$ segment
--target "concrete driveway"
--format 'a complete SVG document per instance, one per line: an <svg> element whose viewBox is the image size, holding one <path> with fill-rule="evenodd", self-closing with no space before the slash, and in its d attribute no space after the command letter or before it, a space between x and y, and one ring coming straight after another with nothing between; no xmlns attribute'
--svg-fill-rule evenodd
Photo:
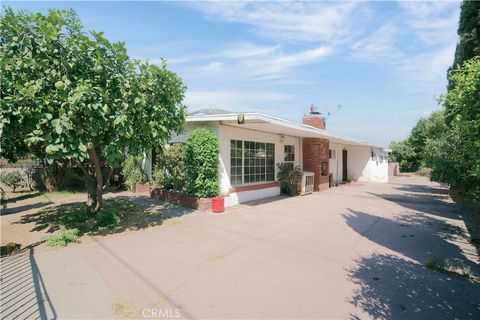
<svg viewBox="0 0 480 320"><path fill-rule="evenodd" d="M36 266L28 274L33 274L37 296L30 311L42 318L74 318L78 319L121 318L214 318L218 319L249 318L296 318L459 319L480 319L480 284L460 277L426 269L423 264L432 256L460 259L478 276L480 272L478 252L467 240L468 235L461 216L466 213L448 197L447 190L420 177L393 178L389 184L354 184L303 197L285 198L235 207L220 215L196 212L172 219L166 225L132 233L93 238L82 244L35 253L31 259ZM14 266L16 259L4 260L5 266ZM7 318L24 311L20 308L13 312ZM145 204L155 205L146 199Z"/></svg>

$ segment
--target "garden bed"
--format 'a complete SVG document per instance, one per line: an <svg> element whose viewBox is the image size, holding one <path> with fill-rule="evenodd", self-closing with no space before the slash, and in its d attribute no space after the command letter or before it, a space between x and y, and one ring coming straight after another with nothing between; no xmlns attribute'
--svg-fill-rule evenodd
<svg viewBox="0 0 480 320"><path fill-rule="evenodd" d="M202 211L206 211L211 209L212 205L212 198L201 198L186 194L178 191L172 190L168 190L160 188L154 188L151 192L151 198L155 198L171 203L179 205L184 207L191 208Z"/></svg>

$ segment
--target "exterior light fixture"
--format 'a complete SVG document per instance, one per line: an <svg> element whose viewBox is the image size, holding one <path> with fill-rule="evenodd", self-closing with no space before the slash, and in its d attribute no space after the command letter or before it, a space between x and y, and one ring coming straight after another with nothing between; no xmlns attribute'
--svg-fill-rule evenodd
<svg viewBox="0 0 480 320"><path fill-rule="evenodd" d="M283 143L285 139L285 137L286 136L282 135L280 137L280 142Z"/></svg>
<svg viewBox="0 0 480 320"><path fill-rule="evenodd" d="M238 114L237 119L237 123L240 124L245 124L245 117L243 113L239 113L241 114Z"/></svg>

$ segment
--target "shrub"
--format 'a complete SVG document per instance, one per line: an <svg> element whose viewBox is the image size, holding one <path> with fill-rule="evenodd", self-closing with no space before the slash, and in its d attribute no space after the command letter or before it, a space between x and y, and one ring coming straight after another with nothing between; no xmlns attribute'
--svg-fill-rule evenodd
<svg viewBox="0 0 480 320"><path fill-rule="evenodd" d="M23 174L18 170L13 170L9 171L5 171L1 173L0 174L0 181L5 185L12 189L14 193L15 192L17 188L23 186L25 183L25 178Z"/></svg>
<svg viewBox="0 0 480 320"><path fill-rule="evenodd" d="M184 148L183 144L174 144L166 150L162 159L164 178L164 187L168 189L172 189L180 191L184 190L186 186L186 179L185 156Z"/></svg>
<svg viewBox="0 0 480 320"><path fill-rule="evenodd" d="M113 229L117 227L119 223L120 218L118 217L119 213L115 210L111 209L104 209L97 213L97 226L100 227L104 228Z"/></svg>
<svg viewBox="0 0 480 320"><path fill-rule="evenodd" d="M470 267L466 265L463 260L459 259L455 259L443 258L434 256L430 258L426 261L425 265L428 269L455 274L464 277L468 278L472 276L472 271Z"/></svg>
<svg viewBox="0 0 480 320"><path fill-rule="evenodd" d="M156 166L152 174L153 185L157 187L163 187L165 184L165 178L164 169L159 166Z"/></svg>
<svg viewBox="0 0 480 320"><path fill-rule="evenodd" d="M431 169L426 167L421 167L416 173L419 175L427 177L429 177L430 179L431 175Z"/></svg>
<svg viewBox="0 0 480 320"><path fill-rule="evenodd" d="M78 240L79 229L73 229L67 230L65 227L61 227L59 233L56 235L46 236L41 239L45 241L46 241L47 246L55 247L56 246L65 246L69 244L70 243L79 241Z"/></svg>
<svg viewBox="0 0 480 320"><path fill-rule="evenodd" d="M56 163L49 164L45 163L43 172L42 181L47 191L51 192L56 191L63 189L65 180L65 169L61 167Z"/></svg>
<svg viewBox="0 0 480 320"><path fill-rule="evenodd" d="M10 242L6 244L1 246L0 249L0 256L3 256L1 257L20 251L22 245L14 242Z"/></svg>
<svg viewBox="0 0 480 320"><path fill-rule="evenodd" d="M187 184L187 192L198 197L209 197L219 195L218 159L220 149L218 140L214 133L204 128L198 128L191 133L187 139L185 145L185 161Z"/></svg>
<svg viewBox="0 0 480 320"><path fill-rule="evenodd" d="M135 190L137 184L144 183L148 181L147 177L143 170L142 162L143 158L140 156L133 155L129 155L124 162L121 173L124 176L125 182L129 190Z"/></svg>

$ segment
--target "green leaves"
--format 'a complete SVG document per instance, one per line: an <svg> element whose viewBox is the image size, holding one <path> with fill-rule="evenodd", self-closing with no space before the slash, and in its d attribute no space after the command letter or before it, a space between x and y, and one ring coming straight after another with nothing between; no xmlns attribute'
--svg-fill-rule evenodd
<svg viewBox="0 0 480 320"><path fill-rule="evenodd" d="M60 150L59 146L55 145L48 145L45 150L47 154L53 154L59 151Z"/></svg>
<svg viewBox="0 0 480 320"><path fill-rule="evenodd" d="M16 12L7 7L3 10L0 22L0 67L2 71L2 84L0 88L2 103L0 123L2 155L10 160L28 154L47 159L49 163L74 160L89 161L85 142L92 142L96 149L101 165L119 165L126 150L138 154L167 142L173 132L182 132L186 112L182 102L186 88L179 77L164 65L158 67L131 60L126 53L125 44L109 42L101 32L82 33L82 25L73 11L52 10L46 15L38 13L32 14L21 11Z"/></svg>
<svg viewBox="0 0 480 320"><path fill-rule="evenodd" d="M184 149L185 153L185 159L187 182L187 191L192 194L199 197L209 197L219 195L218 158L220 149L218 140L214 133L204 128L198 128L193 131L186 140Z"/></svg>
<svg viewBox="0 0 480 320"><path fill-rule="evenodd" d="M65 87L65 83L62 81L59 81L55 82L55 88L59 90L63 90Z"/></svg>
<svg viewBox="0 0 480 320"><path fill-rule="evenodd" d="M125 120L126 122L127 116L124 114L120 116L115 119L113 123L115 127L116 126L119 125L124 124Z"/></svg>
<svg viewBox="0 0 480 320"><path fill-rule="evenodd" d="M463 192L469 197L476 200L480 200L480 103L480 57L476 57L466 61L456 70L450 72L449 79L453 85L444 97L445 115L449 128L442 140L441 144L436 144L431 151L437 157L430 157L433 168L431 175L439 180L446 182Z"/></svg>

